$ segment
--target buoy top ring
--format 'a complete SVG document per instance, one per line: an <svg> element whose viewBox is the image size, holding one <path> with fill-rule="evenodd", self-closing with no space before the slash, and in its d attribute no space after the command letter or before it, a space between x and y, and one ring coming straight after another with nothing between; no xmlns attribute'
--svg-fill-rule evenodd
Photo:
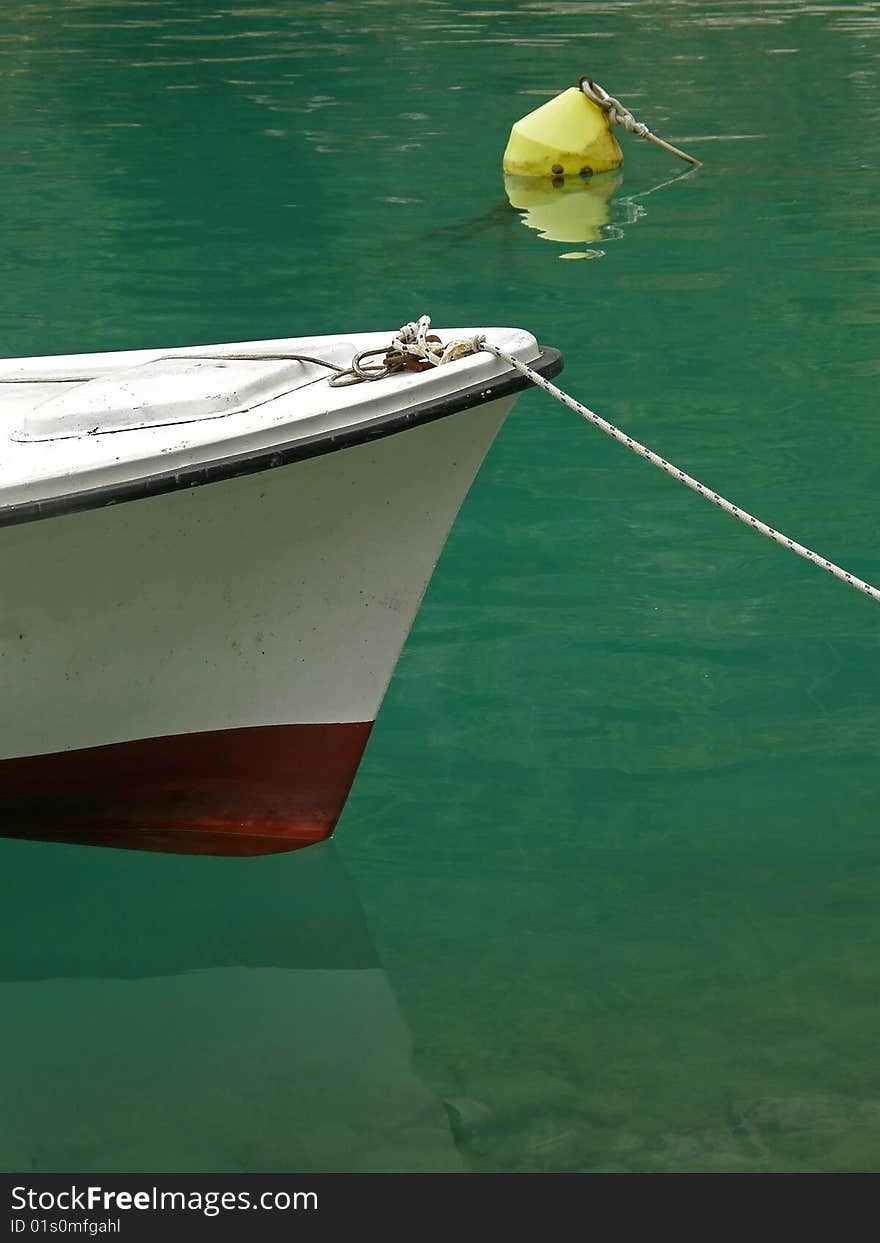
<svg viewBox="0 0 880 1243"><path fill-rule="evenodd" d="M605 111L607 111L612 107L613 101L612 97L588 75L583 75L579 78L578 87L584 94Z"/></svg>

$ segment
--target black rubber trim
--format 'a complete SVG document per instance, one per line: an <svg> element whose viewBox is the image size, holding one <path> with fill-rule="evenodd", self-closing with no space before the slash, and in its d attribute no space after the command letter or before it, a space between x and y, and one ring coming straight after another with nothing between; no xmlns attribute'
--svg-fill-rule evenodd
<svg viewBox="0 0 880 1243"><path fill-rule="evenodd" d="M511 368L490 381L474 385L353 427L325 432L284 444L147 476L39 501L24 502L0 508L0 528L146 498L259 472L366 443L514 394L531 386L527 378ZM539 357L528 365L540 375L550 379L563 369L561 351L551 347L540 347Z"/></svg>

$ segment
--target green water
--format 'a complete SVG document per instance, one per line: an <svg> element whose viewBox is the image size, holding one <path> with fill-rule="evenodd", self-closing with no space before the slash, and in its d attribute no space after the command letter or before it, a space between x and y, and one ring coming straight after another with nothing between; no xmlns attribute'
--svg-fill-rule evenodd
<svg viewBox="0 0 880 1243"><path fill-rule="evenodd" d="M10 1169L876 1170L880 1165L880 882L877 606L720 514L537 393L520 400L463 509L406 648L333 845L254 862L190 860L1 841L0 1167ZM394 326L427 310L438 324L518 323L566 353L565 387L732 499L875 583L878 487L880 4L712 3L356 3L175 4L167 0L31 0L0 14L1 352L12 355L219 341ZM526 226L505 198L499 163L511 121L587 71L660 132L706 161L699 171L646 194L684 166L626 135L624 173L603 238L553 243Z"/></svg>

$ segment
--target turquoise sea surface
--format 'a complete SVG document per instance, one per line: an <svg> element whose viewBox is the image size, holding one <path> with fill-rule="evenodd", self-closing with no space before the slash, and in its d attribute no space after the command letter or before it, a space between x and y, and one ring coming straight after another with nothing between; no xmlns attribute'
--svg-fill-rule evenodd
<svg viewBox="0 0 880 1243"><path fill-rule="evenodd" d="M295 854L248 860L196 859L0 840L0 1170L860 1171L880 1169L880 678L877 605L717 511L537 392L520 399L463 508L414 626L333 842ZM23 0L0 11L0 354L29 355L389 328L428 312L436 325L519 324L566 355L565 389L731 499L872 582L880 581L876 507L880 488L880 3L657 2L250 0ZM705 161L697 171L625 134L621 184L581 187L582 222L565 238L509 203L499 163L513 121L588 72L659 133Z"/></svg>

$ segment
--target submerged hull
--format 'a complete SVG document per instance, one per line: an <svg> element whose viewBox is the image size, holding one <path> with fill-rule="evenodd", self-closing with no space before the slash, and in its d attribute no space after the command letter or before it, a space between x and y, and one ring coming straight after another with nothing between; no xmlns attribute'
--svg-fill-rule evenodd
<svg viewBox="0 0 880 1243"><path fill-rule="evenodd" d="M5 585L0 615L0 834L196 853L248 855L299 848L329 836L341 812L387 685L451 523L514 397L508 396L377 439L252 474L0 528L0 579Z"/></svg>

